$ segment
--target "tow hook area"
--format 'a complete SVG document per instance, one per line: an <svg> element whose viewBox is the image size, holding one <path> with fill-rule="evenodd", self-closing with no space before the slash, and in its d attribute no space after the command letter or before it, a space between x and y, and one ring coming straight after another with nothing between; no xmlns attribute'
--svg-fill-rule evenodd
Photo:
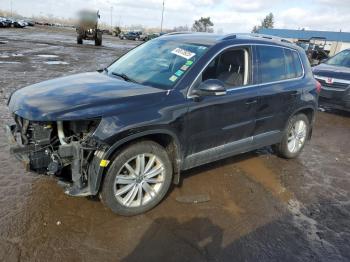
<svg viewBox="0 0 350 262"><path fill-rule="evenodd" d="M64 144L59 147L58 154L61 157L72 159L70 165L71 171L72 183L60 181L59 184L64 187L64 191L67 195L74 196L87 196L96 194L95 187L99 167L107 167L110 161L103 159L104 150L98 150L94 147L84 147L78 142L73 142L68 144ZM51 171L55 173L55 169Z"/></svg>

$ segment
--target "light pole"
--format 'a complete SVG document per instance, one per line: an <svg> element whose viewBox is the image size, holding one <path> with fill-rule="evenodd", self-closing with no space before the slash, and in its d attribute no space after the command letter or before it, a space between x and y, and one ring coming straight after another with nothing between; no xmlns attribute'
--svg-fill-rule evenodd
<svg viewBox="0 0 350 262"><path fill-rule="evenodd" d="M113 31L113 7L112 5L110 9L111 15L110 13L111 24L111 28Z"/></svg>
<svg viewBox="0 0 350 262"><path fill-rule="evenodd" d="M12 4L12 0L10 2L11 14L11 18L13 15L13 9Z"/></svg>
<svg viewBox="0 0 350 262"><path fill-rule="evenodd" d="M162 34L163 27L163 23L164 9L164 0L163 0L162 9L161 25L161 32Z"/></svg>

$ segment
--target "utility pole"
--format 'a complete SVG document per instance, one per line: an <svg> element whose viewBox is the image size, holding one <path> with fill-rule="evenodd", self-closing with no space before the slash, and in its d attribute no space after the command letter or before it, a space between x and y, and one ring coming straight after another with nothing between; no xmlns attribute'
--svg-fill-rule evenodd
<svg viewBox="0 0 350 262"><path fill-rule="evenodd" d="M110 8L110 12L111 26L112 31L113 29L113 6L111 6Z"/></svg>
<svg viewBox="0 0 350 262"><path fill-rule="evenodd" d="M162 34L163 27L163 23L164 9L164 0L163 0L162 9L161 25L161 32Z"/></svg>

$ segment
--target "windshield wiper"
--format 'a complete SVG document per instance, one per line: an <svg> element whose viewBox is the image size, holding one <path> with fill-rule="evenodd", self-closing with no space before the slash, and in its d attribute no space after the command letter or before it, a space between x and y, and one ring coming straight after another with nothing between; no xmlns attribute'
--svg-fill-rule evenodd
<svg viewBox="0 0 350 262"><path fill-rule="evenodd" d="M124 73L120 73L112 72L111 71L112 75L114 75L121 78L126 81L135 83L139 83L138 82L134 80L129 77Z"/></svg>

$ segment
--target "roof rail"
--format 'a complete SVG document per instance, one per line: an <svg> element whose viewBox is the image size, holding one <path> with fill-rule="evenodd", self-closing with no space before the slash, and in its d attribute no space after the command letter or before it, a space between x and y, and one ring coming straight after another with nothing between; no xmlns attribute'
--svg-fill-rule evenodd
<svg viewBox="0 0 350 262"><path fill-rule="evenodd" d="M288 40L283 38L282 38L274 36L262 34L251 34L252 37L261 38L273 40L279 41L287 43L293 43Z"/></svg>
<svg viewBox="0 0 350 262"><path fill-rule="evenodd" d="M172 32L164 34L165 35L171 35L186 34L193 34L193 32L189 31L181 31L179 32Z"/></svg>
<svg viewBox="0 0 350 262"><path fill-rule="evenodd" d="M236 39L237 37L237 35L235 34L230 34L225 36L220 40L227 40Z"/></svg>

